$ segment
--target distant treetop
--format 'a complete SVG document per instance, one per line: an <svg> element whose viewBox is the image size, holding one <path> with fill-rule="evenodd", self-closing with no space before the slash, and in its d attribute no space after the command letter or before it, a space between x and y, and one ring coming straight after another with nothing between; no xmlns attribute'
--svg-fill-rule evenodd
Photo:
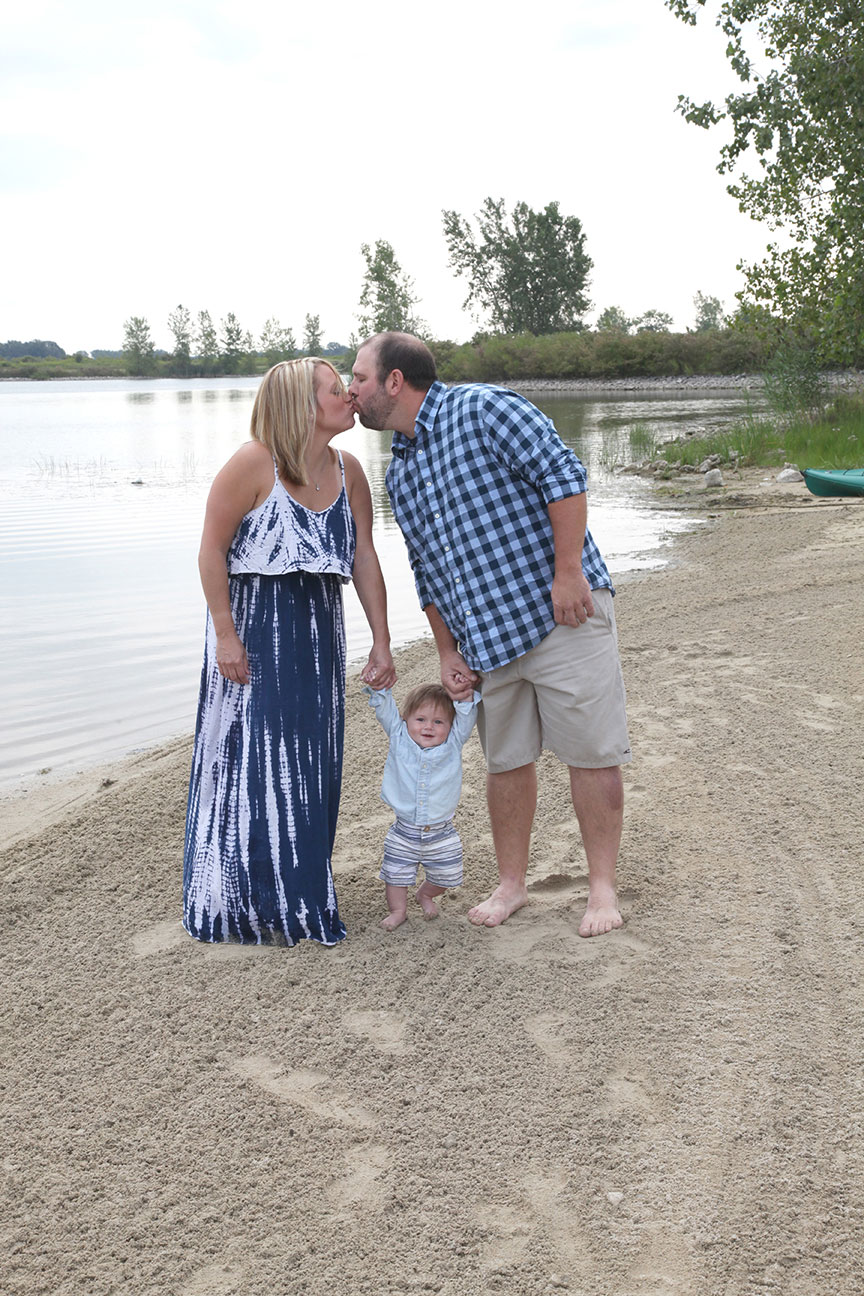
<svg viewBox="0 0 864 1296"><path fill-rule="evenodd" d="M10 340L0 345L0 356L11 359L27 357L36 358L51 358L62 359L66 358L66 353L55 341L35 340L24 342Z"/></svg>

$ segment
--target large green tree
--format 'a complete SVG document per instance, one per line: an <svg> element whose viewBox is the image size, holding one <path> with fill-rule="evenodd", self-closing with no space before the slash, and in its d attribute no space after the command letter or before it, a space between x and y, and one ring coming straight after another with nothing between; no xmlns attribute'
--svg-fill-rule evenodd
<svg viewBox="0 0 864 1296"><path fill-rule="evenodd" d="M130 373L137 376L152 373L155 367L155 351L148 321L143 317L131 316L124 323L123 354Z"/></svg>
<svg viewBox="0 0 864 1296"><path fill-rule="evenodd" d="M625 334L629 334L636 321L630 317L618 306L608 306L598 316L595 327L598 332L615 332Z"/></svg>
<svg viewBox="0 0 864 1296"><path fill-rule="evenodd" d="M427 326L414 312L419 299L414 294L413 280L405 274L396 258L392 245L384 240L378 240L372 249L368 244L361 244L361 252L366 263L357 319L361 339L381 332L393 330L423 335Z"/></svg>
<svg viewBox="0 0 864 1296"><path fill-rule="evenodd" d="M222 366L227 373L236 373L241 367L242 360L247 351L247 339L243 327L233 312L229 312L221 322L220 354Z"/></svg>
<svg viewBox="0 0 864 1296"><path fill-rule="evenodd" d="M320 316L307 313L304 322L304 350L307 355L317 356L321 353L323 342L321 327Z"/></svg>
<svg viewBox="0 0 864 1296"><path fill-rule="evenodd" d="M669 332L673 325L673 319L671 315L656 308L651 308L633 322L637 333L648 332Z"/></svg>
<svg viewBox="0 0 864 1296"><path fill-rule="evenodd" d="M201 310L198 314L194 340L197 355L205 373L209 373L216 369L219 357L219 347L218 336L209 311Z"/></svg>
<svg viewBox="0 0 864 1296"><path fill-rule="evenodd" d="M789 244L770 243L763 262L744 267L747 283L743 299L817 338L823 358L847 363L864 357L864 12L860 0L718 0L716 21L727 41L726 54L743 88L727 96L723 106L679 96L679 109L687 119L706 129L723 121L732 134L721 150L718 171L731 177L728 190L744 212L787 234ZM707 0L665 0L666 5L684 21L694 25ZM758 163L754 174L741 170L747 154Z"/></svg>
<svg viewBox="0 0 864 1296"><path fill-rule="evenodd" d="M475 217L476 229L456 211L443 210L444 230L451 268L468 280L469 294L465 304L498 331L512 334L528 332L537 335L582 329L582 316L591 306L585 294L592 263L585 250L585 237L579 219L562 215L557 202L551 202L540 212L519 201L508 214L503 199L496 201L489 197Z"/></svg>
<svg viewBox="0 0 864 1296"><path fill-rule="evenodd" d="M697 291L693 299L693 303L696 309L696 318L692 332L705 332L722 328L724 323L724 312L722 303L718 297L704 295L701 291Z"/></svg>
<svg viewBox="0 0 864 1296"><path fill-rule="evenodd" d="M176 371L185 376L189 371L193 337L193 327L191 313L185 306L179 305L168 315L168 325L174 339L174 347L172 353L172 357Z"/></svg>
<svg viewBox="0 0 864 1296"><path fill-rule="evenodd" d="M260 339L260 347L266 359L268 366L272 366L284 360L291 359L297 352L296 342L292 330L282 326L275 317L270 317L265 322Z"/></svg>

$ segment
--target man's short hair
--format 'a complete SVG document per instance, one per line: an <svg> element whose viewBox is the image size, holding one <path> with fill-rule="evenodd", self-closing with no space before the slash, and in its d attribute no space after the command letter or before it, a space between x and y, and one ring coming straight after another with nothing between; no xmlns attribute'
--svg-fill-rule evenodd
<svg viewBox="0 0 864 1296"><path fill-rule="evenodd" d="M402 374L406 384L416 390L425 392L437 378L436 364L430 349L416 336L401 332L390 331L380 333L367 340L362 346L375 345L375 360L379 382L384 382L391 372L398 369Z"/></svg>

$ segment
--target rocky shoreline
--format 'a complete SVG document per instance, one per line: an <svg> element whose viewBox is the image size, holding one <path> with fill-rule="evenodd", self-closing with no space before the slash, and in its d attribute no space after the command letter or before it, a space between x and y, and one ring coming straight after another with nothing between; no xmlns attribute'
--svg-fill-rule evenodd
<svg viewBox="0 0 864 1296"><path fill-rule="evenodd" d="M633 376L614 378L543 378L505 381L501 384L521 393L542 392L623 392L647 392L761 390L765 387L762 375L752 374L706 375ZM823 374L824 381L831 389L855 391L864 389L864 371L842 371Z"/></svg>

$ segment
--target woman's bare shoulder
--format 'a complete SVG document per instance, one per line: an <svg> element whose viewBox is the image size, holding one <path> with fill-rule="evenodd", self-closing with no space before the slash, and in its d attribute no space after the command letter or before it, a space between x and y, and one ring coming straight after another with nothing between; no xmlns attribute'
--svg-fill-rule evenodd
<svg viewBox="0 0 864 1296"><path fill-rule="evenodd" d="M349 483L360 480L365 480L365 474L362 466L359 460L356 456L345 450L340 450L346 477Z"/></svg>
<svg viewBox="0 0 864 1296"><path fill-rule="evenodd" d="M236 499L244 499L244 512L256 506L269 494L274 482L274 462L269 450L259 442L251 440L242 444L227 461L214 479L213 490L218 496L227 494Z"/></svg>
<svg viewBox="0 0 864 1296"><path fill-rule="evenodd" d="M235 462L245 467L252 468L265 465L273 469L273 456L270 450L259 441L251 439L242 444L236 451L229 462Z"/></svg>

